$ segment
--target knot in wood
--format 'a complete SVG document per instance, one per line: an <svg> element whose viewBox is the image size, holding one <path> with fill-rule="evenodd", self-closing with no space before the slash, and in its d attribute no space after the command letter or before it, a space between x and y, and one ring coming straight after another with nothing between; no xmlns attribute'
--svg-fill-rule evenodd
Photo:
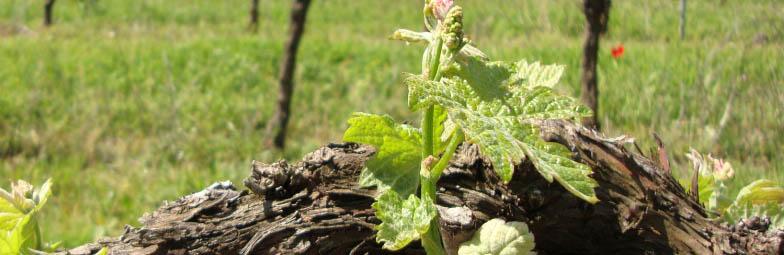
<svg viewBox="0 0 784 255"><path fill-rule="evenodd" d="M255 161L252 162L251 175L244 180L244 184L254 193L260 196L270 195L279 197L295 193L297 191L287 190L291 184L297 181L300 176L296 170L290 167L286 161L282 160L272 164L266 164Z"/></svg>

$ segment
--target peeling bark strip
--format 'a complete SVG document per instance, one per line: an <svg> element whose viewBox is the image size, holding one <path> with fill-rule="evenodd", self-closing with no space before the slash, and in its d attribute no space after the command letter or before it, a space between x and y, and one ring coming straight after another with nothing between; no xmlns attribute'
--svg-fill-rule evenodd
<svg viewBox="0 0 784 255"><path fill-rule="evenodd" d="M598 105L598 86L596 69L598 60L599 36L606 32L611 0L584 0L583 5L583 11L586 18L586 37L583 47L582 70L581 80L582 88L582 92L581 96L582 102L592 110L594 115L583 119L583 125L599 130L600 129Z"/></svg>
<svg viewBox="0 0 784 255"><path fill-rule="evenodd" d="M281 67L279 79L280 89L278 100L278 110L275 117L275 122L278 126L277 133L274 139L274 143L277 148L282 149L285 147L286 128L290 117L290 110L291 100L294 88L293 79L296 63L296 58L297 52L305 26L306 20L306 16L311 0L294 0L290 18L289 37L285 46L285 55L281 63Z"/></svg>
<svg viewBox="0 0 784 255"><path fill-rule="evenodd" d="M52 25L53 21L52 16L53 9L55 2L55 0L46 0L45 4L44 5L44 26L48 26Z"/></svg>
<svg viewBox="0 0 784 255"><path fill-rule="evenodd" d="M605 138L593 131L565 121L544 121L542 134L545 139L566 145L573 150L575 158L591 166L600 185L595 191L601 202L593 205L584 202L556 184L549 183L540 176L528 161L519 165L510 184L502 184L490 165L479 154L476 146L464 144L455 156L439 182L438 204L441 218L440 225L448 250L454 251L455 245L468 238L483 222L495 218L526 222L534 233L537 252L548 254L781 254L784 249L784 230L768 231L751 222L729 227L710 220L701 205L687 195L681 186L653 160L627 150L623 141ZM366 160L375 153L371 147L348 144L331 144L308 155L300 162L289 164L283 161L272 164L253 163L250 176L244 182L250 191L238 191L229 183L217 183L202 191L165 204L153 213L143 216L141 228L128 227L121 237L101 240L59 254L90 254L105 246L110 247L110 254L386 254L374 240L374 227L379 223L371 206L375 191L357 187L357 178ZM419 244L415 243L396 254L424 254Z"/></svg>

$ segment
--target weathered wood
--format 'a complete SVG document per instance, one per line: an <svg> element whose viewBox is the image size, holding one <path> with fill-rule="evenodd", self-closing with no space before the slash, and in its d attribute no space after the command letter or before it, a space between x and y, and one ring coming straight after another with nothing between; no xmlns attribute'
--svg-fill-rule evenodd
<svg viewBox="0 0 784 255"><path fill-rule="evenodd" d="M725 226L709 219L702 206L690 197L670 174L659 167L658 163L628 150L625 139L606 139L592 130L565 121L547 121L542 123L542 134L545 139L563 144L572 150L575 158L591 166L600 185L595 191L601 202L591 205L573 196L556 183L549 183L540 176L528 161L518 165L511 183L503 184L487 162L479 154L476 146L463 144L439 182L438 204L441 215L441 230L449 249L469 237L483 222L496 217L528 223L535 236L537 252L544 254L782 254L784 231L765 231L767 227L754 219L736 226ZM142 217L142 227L128 227L121 237L102 240L60 254L89 254L105 246L111 247L110 254L385 254L374 240L374 228L379 222L370 206L375 194L374 190L357 187L356 179L365 162L374 153L371 147L348 144L332 144L307 155L302 161L290 165L283 161L272 164L252 163L251 176L244 181L249 190L239 192L229 183L217 184L205 190L164 205L153 213ZM414 243L399 254L423 254L420 244Z"/></svg>
<svg viewBox="0 0 784 255"><path fill-rule="evenodd" d="M298 49L305 26L307 13L311 0L294 0L290 16L289 37L285 46L285 53L281 63L279 79L279 85L280 87L278 99L278 106L274 121L277 126L277 132L274 138L274 145L281 150L285 147L285 142L287 126L290 116L290 105L294 87L293 78L296 65L296 58Z"/></svg>
<svg viewBox="0 0 784 255"><path fill-rule="evenodd" d="M599 42L599 36L607 30L607 25L611 1L609 0L583 0L583 10L586 20L585 40L583 47L583 54L581 66L581 81L582 89L581 98L583 103L593 111L594 115L583 119L583 125L599 130L600 129L598 105L598 97L599 93L598 86L597 70Z"/></svg>

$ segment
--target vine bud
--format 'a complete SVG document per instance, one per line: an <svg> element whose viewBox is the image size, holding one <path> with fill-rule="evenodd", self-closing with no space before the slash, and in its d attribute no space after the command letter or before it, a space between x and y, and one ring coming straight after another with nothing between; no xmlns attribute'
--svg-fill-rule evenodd
<svg viewBox="0 0 784 255"><path fill-rule="evenodd" d="M434 167L438 160L439 159L437 159L431 155L424 159L421 163L420 174L421 176L430 177L430 172L433 167Z"/></svg>
<svg viewBox="0 0 784 255"><path fill-rule="evenodd" d="M428 0L425 4L424 11L423 9L425 25L428 31L434 31L437 26L439 21L444 21L444 20L452 7L454 3L453 0Z"/></svg>
<svg viewBox="0 0 784 255"><path fill-rule="evenodd" d="M444 41L445 46L452 52L458 52L465 44L464 34L463 29L463 9L459 6L453 6L448 13L444 21L442 31L442 37Z"/></svg>
<svg viewBox="0 0 784 255"><path fill-rule="evenodd" d="M447 15L452 7L454 3L453 0L433 0L431 3L432 8L433 12L438 20L444 20Z"/></svg>

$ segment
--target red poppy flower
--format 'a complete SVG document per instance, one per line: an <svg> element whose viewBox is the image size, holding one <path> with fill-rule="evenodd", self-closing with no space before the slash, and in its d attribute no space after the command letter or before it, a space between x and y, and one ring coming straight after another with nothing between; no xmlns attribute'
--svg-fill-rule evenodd
<svg viewBox="0 0 784 255"><path fill-rule="evenodd" d="M624 48L623 44L618 44L618 45L612 48L611 49L611 53L613 58L617 59L621 57L622 56L624 52Z"/></svg>

